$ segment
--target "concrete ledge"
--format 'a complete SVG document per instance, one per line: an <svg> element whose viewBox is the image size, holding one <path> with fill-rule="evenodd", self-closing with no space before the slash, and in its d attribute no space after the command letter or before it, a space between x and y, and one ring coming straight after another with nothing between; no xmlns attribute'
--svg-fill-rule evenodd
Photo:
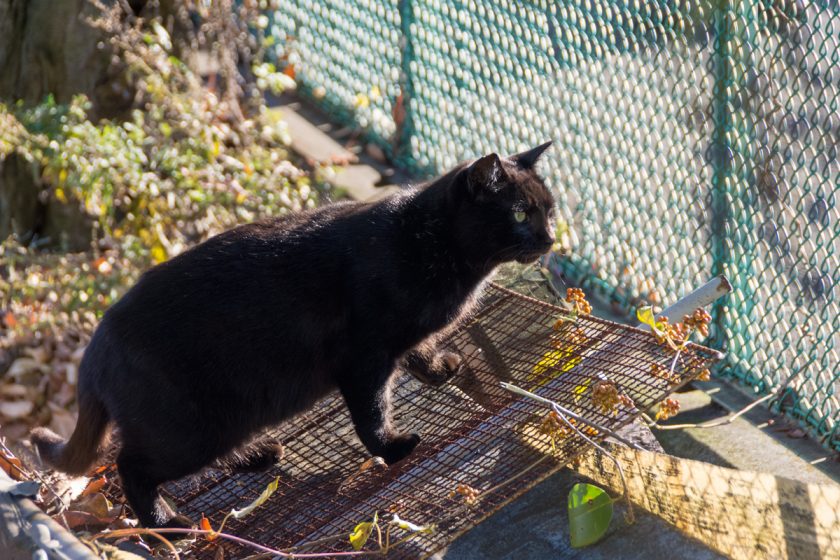
<svg viewBox="0 0 840 560"><path fill-rule="evenodd" d="M96 560L96 555L79 541L75 536L44 513L28 498L7 492L0 492L0 515L3 519L0 523L0 558L7 560L31 560L40 550L50 560ZM4 471L0 470L0 484L14 483Z"/></svg>

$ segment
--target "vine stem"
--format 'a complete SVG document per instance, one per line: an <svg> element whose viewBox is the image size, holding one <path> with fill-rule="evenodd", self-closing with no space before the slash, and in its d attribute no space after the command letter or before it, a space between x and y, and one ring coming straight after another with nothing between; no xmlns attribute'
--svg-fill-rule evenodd
<svg viewBox="0 0 840 560"><path fill-rule="evenodd" d="M360 556L381 553L377 551L324 552L320 553L289 553L267 547L246 539L229 534L210 530L175 528L161 528L155 529L131 528L129 529L119 529L112 531L99 533L93 536L91 540L94 541L103 538L115 538L139 535L148 535L156 537L163 541L167 541L163 535L170 533L184 533L196 535L213 536L221 538L247 546L262 552L285 558L316 558Z"/></svg>
<svg viewBox="0 0 840 560"><path fill-rule="evenodd" d="M510 391L548 405L563 421L569 427L581 437L613 461L617 468L623 485L622 498L626 499L628 521L632 523L634 519L633 507L630 501L623 469L619 460L593 440L587 436L572 423L568 420L568 416L593 427L605 434L609 435L632 448L639 450L643 450L640 446L628 441L611 430L591 421L585 419L553 401L546 399L509 383L501 382L502 387ZM534 463L529 469L534 467L538 463Z"/></svg>
<svg viewBox="0 0 840 560"><path fill-rule="evenodd" d="M630 498L623 468L618 459L593 440L588 437L573 424L566 417L560 409L559 405L552 403L551 408L566 424L580 436L613 461L619 473L622 483L622 497L617 499L625 499L627 506L627 519L628 523L633 523L635 519L632 504Z"/></svg>
<svg viewBox="0 0 840 560"><path fill-rule="evenodd" d="M549 406L555 407L565 415L596 429L601 432L610 436L627 446L637 450L643 450L642 447L600 424L579 415L549 399L540 396L509 383L504 382L500 382L501 387L509 391Z"/></svg>

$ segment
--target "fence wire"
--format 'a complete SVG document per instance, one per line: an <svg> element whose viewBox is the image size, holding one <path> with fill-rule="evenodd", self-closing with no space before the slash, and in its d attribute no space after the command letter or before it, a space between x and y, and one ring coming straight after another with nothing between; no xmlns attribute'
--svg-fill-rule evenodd
<svg viewBox="0 0 840 560"><path fill-rule="evenodd" d="M269 26L286 64L292 64L303 94L378 145L398 164L422 177L488 151L511 152L552 139L556 146L543 168L579 241L572 256L554 261L557 269L628 313L643 303L663 304L722 272L730 278L736 291L716 307L710 344L729 353L717 374L739 380L759 394L770 391L791 374L797 374L777 406L800 421L829 448L840 450L840 317L837 291L840 245L837 91L840 73L838 1L834 0L647 0L488 1L472 0L299 0L280 3Z"/></svg>

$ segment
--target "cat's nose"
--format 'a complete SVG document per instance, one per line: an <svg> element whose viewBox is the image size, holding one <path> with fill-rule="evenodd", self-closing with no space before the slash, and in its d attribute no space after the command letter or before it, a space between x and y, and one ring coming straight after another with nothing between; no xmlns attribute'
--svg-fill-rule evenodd
<svg viewBox="0 0 840 560"><path fill-rule="evenodd" d="M554 237L553 232L545 231L539 237L540 243L544 246L551 247L554 243Z"/></svg>

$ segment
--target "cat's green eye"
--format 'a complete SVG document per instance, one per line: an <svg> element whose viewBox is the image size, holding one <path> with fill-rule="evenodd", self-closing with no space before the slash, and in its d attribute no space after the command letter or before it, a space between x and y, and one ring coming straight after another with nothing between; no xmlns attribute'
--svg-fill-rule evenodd
<svg viewBox="0 0 840 560"><path fill-rule="evenodd" d="M522 211L515 211L514 213L514 217L515 221L521 223L525 221L527 217L526 213Z"/></svg>

